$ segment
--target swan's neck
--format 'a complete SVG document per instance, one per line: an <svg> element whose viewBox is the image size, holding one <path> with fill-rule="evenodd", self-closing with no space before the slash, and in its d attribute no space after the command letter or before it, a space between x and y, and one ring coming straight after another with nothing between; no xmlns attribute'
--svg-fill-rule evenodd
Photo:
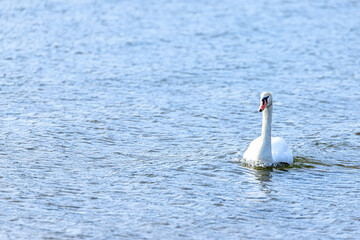
<svg viewBox="0 0 360 240"><path fill-rule="evenodd" d="M261 140L261 144L259 154L259 160L260 160L267 163L272 162L272 158L271 139L271 133L272 113L272 106L268 106L270 107L265 108L263 112L262 125Z"/></svg>

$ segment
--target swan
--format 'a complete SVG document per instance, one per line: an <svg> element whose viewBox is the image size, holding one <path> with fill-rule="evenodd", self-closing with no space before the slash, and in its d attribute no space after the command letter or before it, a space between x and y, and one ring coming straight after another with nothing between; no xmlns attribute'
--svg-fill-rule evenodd
<svg viewBox="0 0 360 240"><path fill-rule="evenodd" d="M256 166L271 166L276 165L282 163L293 164L293 156L291 151L285 140L279 137L271 137L271 126L272 118L273 102L271 93L267 92L262 92L260 99L260 105L259 112L263 112L261 136L257 138L251 142L248 148L243 155L243 160L247 163Z"/></svg>

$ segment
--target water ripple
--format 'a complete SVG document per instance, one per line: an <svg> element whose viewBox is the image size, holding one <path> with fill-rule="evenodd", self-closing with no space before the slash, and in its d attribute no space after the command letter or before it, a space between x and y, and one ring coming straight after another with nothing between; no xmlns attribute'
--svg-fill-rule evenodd
<svg viewBox="0 0 360 240"><path fill-rule="evenodd" d="M358 5L355 1L301 2L273 1L218 2L140 1L85 1L61 2L5 2L0 5L1 20L0 39L0 88L1 94L0 175L1 239L217 239L350 238L359 236L359 170L359 144L360 126L354 104L359 102L359 48ZM250 168L238 161L250 142L260 134L261 116L257 112L259 94L265 90L273 92L275 99L273 134L282 137L291 145L295 158L294 165L274 168Z"/></svg>

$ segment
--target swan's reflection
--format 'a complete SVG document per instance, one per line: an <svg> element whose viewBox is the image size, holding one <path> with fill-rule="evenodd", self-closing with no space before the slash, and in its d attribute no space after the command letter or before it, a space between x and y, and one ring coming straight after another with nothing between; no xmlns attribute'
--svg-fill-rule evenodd
<svg viewBox="0 0 360 240"><path fill-rule="evenodd" d="M248 177L247 178L246 181L245 179L246 184L250 184L254 186L255 186L255 188L251 188L251 190L247 192L248 196L245 199L256 200L254 199L263 201L264 200L269 199L271 191L271 184L272 180L273 168L270 167L266 168L256 168L249 166L248 166L242 162L237 162L238 166L241 168L241 172Z"/></svg>
<svg viewBox="0 0 360 240"><path fill-rule="evenodd" d="M272 174L272 168L266 168L262 169L254 169L254 176L255 178L258 182L260 186L259 189L264 194L268 197L271 192L271 190L269 187L269 183L271 182Z"/></svg>
<svg viewBox="0 0 360 240"><path fill-rule="evenodd" d="M254 175L257 180L261 183L266 185L266 183L271 181L273 169L271 168L264 168L262 169L255 169L254 171Z"/></svg>

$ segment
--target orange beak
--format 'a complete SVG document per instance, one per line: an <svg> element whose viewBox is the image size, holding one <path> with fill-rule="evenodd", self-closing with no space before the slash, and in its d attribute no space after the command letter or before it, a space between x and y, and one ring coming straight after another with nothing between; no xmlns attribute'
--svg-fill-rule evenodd
<svg viewBox="0 0 360 240"><path fill-rule="evenodd" d="M267 100L265 97L262 101L261 105L259 109L259 112L262 112L265 108L267 104Z"/></svg>

